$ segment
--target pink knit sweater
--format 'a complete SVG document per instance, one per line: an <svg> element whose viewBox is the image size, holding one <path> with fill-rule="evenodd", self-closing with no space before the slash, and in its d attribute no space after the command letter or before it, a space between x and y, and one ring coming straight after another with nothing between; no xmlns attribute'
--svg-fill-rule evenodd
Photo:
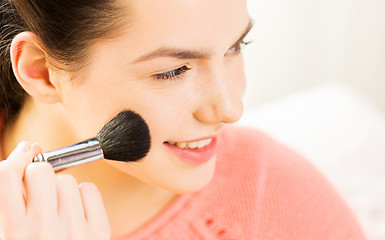
<svg viewBox="0 0 385 240"><path fill-rule="evenodd" d="M133 234L120 240L214 240L317 240L361 240L365 238L355 218L340 196L314 167L297 154L281 145L259 131L240 128L227 128L220 138L219 152L216 173L211 183L200 192L181 196L166 209L145 226Z"/></svg>

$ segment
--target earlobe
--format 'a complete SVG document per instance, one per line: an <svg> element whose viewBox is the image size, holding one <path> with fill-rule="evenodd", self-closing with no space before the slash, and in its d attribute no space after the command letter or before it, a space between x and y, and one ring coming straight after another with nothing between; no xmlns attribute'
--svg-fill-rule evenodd
<svg viewBox="0 0 385 240"><path fill-rule="evenodd" d="M38 36L31 32L22 32L13 39L11 46L11 58L13 71L18 82L29 95L45 103L56 103L60 101L60 96L57 88L52 82L50 71L47 62L47 57L42 47L41 42Z"/></svg>

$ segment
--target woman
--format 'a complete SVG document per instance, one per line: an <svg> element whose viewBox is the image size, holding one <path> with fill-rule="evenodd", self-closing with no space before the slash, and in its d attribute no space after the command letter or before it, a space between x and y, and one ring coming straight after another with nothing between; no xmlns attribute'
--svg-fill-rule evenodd
<svg viewBox="0 0 385 240"><path fill-rule="evenodd" d="M352 215L336 193L316 171L298 156L261 133L253 130L231 128L224 125L236 122L242 114L242 97L245 87L241 47L245 44L244 39L252 25L244 1L234 0L157 1L151 0L93 0L81 1L59 0L2 0L1 93L1 111L3 115L2 148L0 170L0 239L286 239L364 239ZM31 159L43 149L49 150L93 137L110 118L124 109L131 109L143 116L149 126L152 144L148 155L139 161L131 164L104 160L67 170L62 174L55 174L50 166L44 163L30 163Z"/></svg>

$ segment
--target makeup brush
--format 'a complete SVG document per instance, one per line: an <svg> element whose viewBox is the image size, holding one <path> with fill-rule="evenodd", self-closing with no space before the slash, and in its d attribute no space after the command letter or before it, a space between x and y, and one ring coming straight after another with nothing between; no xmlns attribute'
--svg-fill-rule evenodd
<svg viewBox="0 0 385 240"><path fill-rule="evenodd" d="M130 162L136 161L146 156L151 146L151 142L149 130L147 125L141 116L129 109L118 114L101 129L95 138L84 141L55 150L43 153L36 156L33 160L33 162L47 162L51 164L56 172L72 167L102 159L117 160L117 161Z"/></svg>

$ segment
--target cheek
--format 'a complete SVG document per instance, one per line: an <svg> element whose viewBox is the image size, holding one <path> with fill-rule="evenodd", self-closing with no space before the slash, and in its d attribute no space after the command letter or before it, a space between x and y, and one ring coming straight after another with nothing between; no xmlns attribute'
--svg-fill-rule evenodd
<svg viewBox="0 0 385 240"><path fill-rule="evenodd" d="M92 94L92 91L88 90L86 91L83 87L75 86L69 87L63 87L63 107L66 115L73 126L74 133L76 133L79 139L83 139L87 138L94 137L109 119L112 113L108 110L110 110L103 101L103 95L97 94Z"/></svg>
<svg viewBox="0 0 385 240"><path fill-rule="evenodd" d="M183 100L186 95L180 88L176 88L175 91L168 90L163 92L159 91L147 91L146 95L147 97L142 101L137 102L134 109L143 116L149 126L152 140L153 142L153 146L161 146L163 142L168 140L174 136L183 125L189 121L190 111L191 107L185 102Z"/></svg>
<svg viewBox="0 0 385 240"><path fill-rule="evenodd" d="M235 61L231 63L232 64L228 67L229 71L230 79L231 79L233 88L237 91L238 95L242 97L245 93L246 87L246 79L244 67L244 63L242 55L239 55Z"/></svg>
<svg viewBox="0 0 385 240"><path fill-rule="evenodd" d="M145 120L149 127L152 141L154 146L160 146L164 141L168 140L179 126L186 122L189 108L181 99L186 96L180 88L173 90L163 91L155 89L151 89L135 84L128 84L127 86L121 85L103 92L103 88L90 86L73 89L66 94L67 97L64 105L68 115L72 122L75 130L79 138L86 138L93 137L104 125L108 121L118 113L123 110L130 109L141 115Z"/></svg>
<svg viewBox="0 0 385 240"><path fill-rule="evenodd" d="M104 86L102 82L97 82L94 84L86 84L65 89L63 101L63 106L67 115L73 126L75 132L79 138L83 139L95 136L106 123L110 120L118 113L123 110L131 109L141 114L140 109L135 108L137 96L136 95L124 90L124 87L114 87Z"/></svg>

